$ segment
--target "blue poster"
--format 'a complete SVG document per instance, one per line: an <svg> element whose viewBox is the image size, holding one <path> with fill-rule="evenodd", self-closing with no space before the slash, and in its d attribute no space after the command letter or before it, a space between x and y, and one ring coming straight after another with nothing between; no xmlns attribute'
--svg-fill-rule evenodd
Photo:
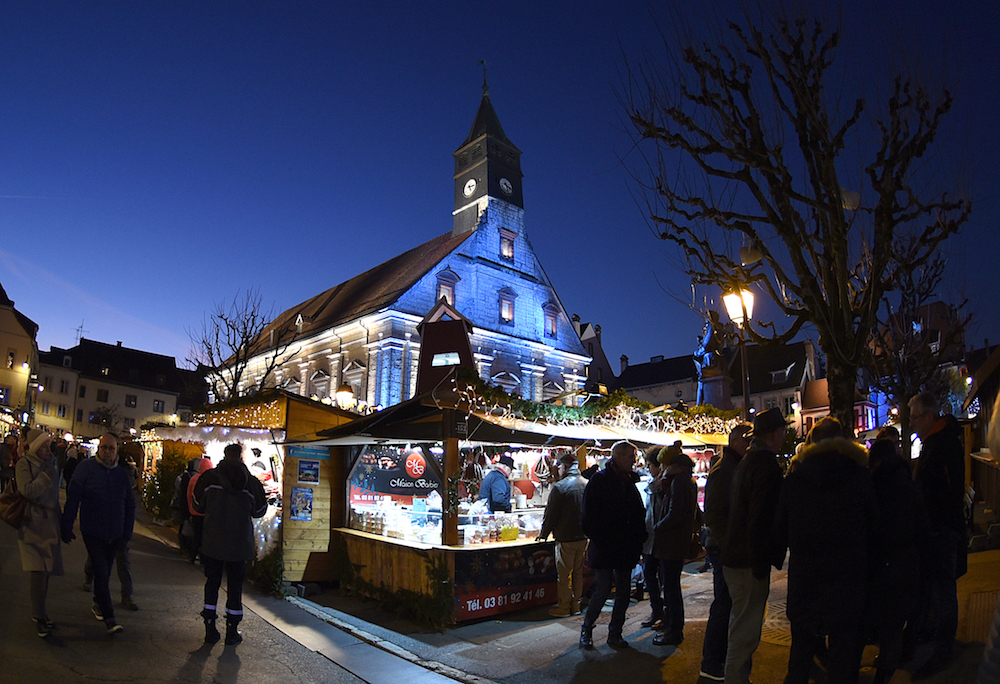
<svg viewBox="0 0 1000 684"><path fill-rule="evenodd" d="M321 460L329 460L330 456L330 446L324 446L288 445L286 445L286 456L293 458L301 458Z"/></svg>
<svg viewBox="0 0 1000 684"><path fill-rule="evenodd" d="M317 460L312 460L298 459L298 470L297 483L314 485L319 483L320 475L320 462Z"/></svg>
<svg viewBox="0 0 1000 684"><path fill-rule="evenodd" d="M296 487L292 486L291 493L290 520L301 521L312 521L313 491L310 487Z"/></svg>

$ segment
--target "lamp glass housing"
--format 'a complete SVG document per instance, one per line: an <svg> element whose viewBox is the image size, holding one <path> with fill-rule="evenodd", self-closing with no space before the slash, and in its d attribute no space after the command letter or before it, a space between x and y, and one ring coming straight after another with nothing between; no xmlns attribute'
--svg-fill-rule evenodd
<svg viewBox="0 0 1000 684"><path fill-rule="evenodd" d="M744 322L744 311L747 320L752 319L754 296L752 292L746 289L743 289L738 292L731 292L724 295L723 299L729 319L737 325L742 326Z"/></svg>

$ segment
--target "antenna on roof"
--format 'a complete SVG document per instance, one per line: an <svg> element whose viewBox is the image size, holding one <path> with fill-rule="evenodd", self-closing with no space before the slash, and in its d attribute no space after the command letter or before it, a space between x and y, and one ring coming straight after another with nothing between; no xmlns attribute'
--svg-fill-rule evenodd
<svg viewBox="0 0 1000 684"><path fill-rule="evenodd" d="M479 60L478 64L483 67L483 92L484 96L488 96L487 72L486 71L486 60Z"/></svg>
<svg viewBox="0 0 1000 684"><path fill-rule="evenodd" d="M84 329L84 320L81 320L81 324L75 329L77 334L77 341L76 339L77 344L80 344L82 338L84 333L89 332Z"/></svg>

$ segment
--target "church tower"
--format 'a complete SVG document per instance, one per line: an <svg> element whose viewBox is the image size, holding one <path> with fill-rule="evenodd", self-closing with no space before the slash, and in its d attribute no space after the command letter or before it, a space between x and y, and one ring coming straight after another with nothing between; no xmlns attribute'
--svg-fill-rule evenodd
<svg viewBox="0 0 1000 684"><path fill-rule="evenodd" d="M520 165L521 151L506 137L489 97L487 84L484 75L483 96L470 133L457 151L453 153L455 160L455 204L452 236L475 230L481 213L487 208L488 198L502 201L523 209L522 176Z"/></svg>

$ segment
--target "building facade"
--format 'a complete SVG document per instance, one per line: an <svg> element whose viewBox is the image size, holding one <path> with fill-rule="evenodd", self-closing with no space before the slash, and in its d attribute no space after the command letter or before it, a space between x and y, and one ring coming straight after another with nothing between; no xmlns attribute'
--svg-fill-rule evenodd
<svg viewBox="0 0 1000 684"><path fill-rule="evenodd" d="M388 407L415 395L420 342L417 326L440 300L444 300L474 325L469 339L481 379L526 399L542 401L584 388L590 358L533 249L526 230L519 151L505 135L485 87L471 131L454 155L454 207L451 230L281 313L259 337L240 391L250 391L266 374L272 342L294 334L294 341L266 384L331 403L338 389L349 385L357 401L369 407Z"/></svg>
<svg viewBox="0 0 1000 684"><path fill-rule="evenodd" d="M0 351L3 361L0 365L0 422L3 426L0 433L6 432L16 424L28 423L32 414L37 391L37 325L14 307L14 303L0 284Z"/></svg>

